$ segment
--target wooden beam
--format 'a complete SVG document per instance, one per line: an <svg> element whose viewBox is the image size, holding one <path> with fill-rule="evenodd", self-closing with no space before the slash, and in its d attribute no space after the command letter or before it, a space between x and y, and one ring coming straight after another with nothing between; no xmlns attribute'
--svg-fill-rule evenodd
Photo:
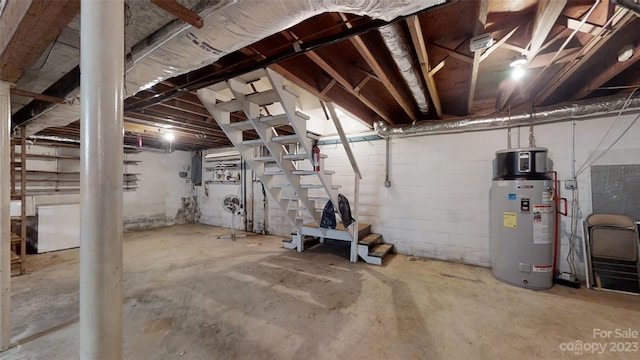
<svg viewBox="0 0 640 360"><path fill-rule="evenodd" d="M492 46L485 50L485 51L480 57L480 62L484 61L486 58L501 46L519 29L519 26L515 26L512 30L495 43Z"/></svg>
<svg viewBox="0 0 640 360"><path fill-rule="evenodd" d="M570 78L585 64L591 61L598 61L596 54L603 56L598 50L607 45L611 41L618 41L621 35L628 34L636 35L638 30L633 31L638 28L637 21L638 17L635 16L633 12L623 10L615 14L612 22L617 24L613 31L609 32L603 37L593 37L581 50L578 54L574 55L574 59L567 64L560 72L539 91L536 100L536 105L543 104ZM633 27L630 29L626 28L627 24Z"/></svg>
<svg viewBox="0 0 640 360"><path fill-rule="evenodd" d="M506 42L502 44L502 47L513 51L518 53L526 55L528 58L529 54L529 51L526 49Z"/></svg>
<svg viewBox="0 0 640 360"><path fill-rule="evenodd" d="M0 1L0 2L4 2L4 7L1 12L0 21L0 53L4 51L14 33L20 24L31 5L32 1L30 0L24 0L20 1Z"/></svg>
<svg viewBox="0 0 640 360"><path fill-rule="evenodd" d="M11 88L10 91L11 95L20 96L36 99L52 103L64 104L66 103L65 99L60 98L32 92L15 88Z"/></svg>
<svg viewBox="0 0 640 360"><path fill-rule="evenodd" d="M529 63L528 68L534 68L543 67L549 65L552 59L555 57L554 64L562 63L566 63L573 60L582 49L578 47L561 50L561 53L553 52L536 56L533 60Z"/></svg>
<svg viewBox="0 0 640 360"><path fill-rule="evenodd" d="M35 62L62 31L71 20L78 14L80 7L80 0L59 0L57 1L33 1L11 37L0 55L0 80L15 83L21 78L25 70ZM0 18L0 22L11 21L4 13ZM5 36L4 30L2 25L2 35Z"/></svg>
<svg viewBox="0 0 640 360"><path fill-rule="evenodd" d="M452 57L470 64L473 64L473 58L466 55L460 53L456 51L437 44L433 42L432 42L428 44L430 45L429 46L433 47L443 52Z"/></svg>
<svg viewBox="0 0 640 360"><path fill-rule="evenodd" d="M304 54L310 59L331 77L337 81L341 86L368 107L380 115L383 119L391 124L395 124L393 116L379 106L362 95L358 92L355 91L354 86L350 84L349 80L347 79L334 68L315 51L309 51Z"/></svg>
<svg viewBox="0 0 640 360"><path fill-rule="evenodd" d="M562 12L568 0L541 0L538 5L536 16L535 25L529 48L529 53L535 56L543 45L546 39Z"/></svg>
<svg viewBox="0 0 640 360"><path fill-rule="evenodd" d="M442 60L432 68L429 72L429 76L433 77L434 75L444 67L446 63L445 60Z"/></svg>
<svg viewBox="0 0 640 360"><path fill-rule="evenodd" d="M372 124L378 119L372 115L376 113L364 105L359 105L356 98L355 100L350 93L351 98L338 98L334 96L330 100L327 94L322 94L320 90L310 85L309 80L304 79L295 72L280 64L274 64L269 67L271 68L299 86L306 90L320 99L326 101L332 101L340 106L355 116L368 123ZM327 92L333 89L342 88L340 87L332 86Z"/></svg>
<svg viewBox="0 0 640 360"><path fill-rule="evenodd" d="M331 79L331 81L320 91L321 95L326 96L327 93L335 86L337 82L335 79Z"/></svg>
<svg viewBox="0 0 640 360"><path fill-rule="evenodd" d="M640 46L636 45L633 56L628 60L624 62L618 62L614 57L606 61L608 66L605 71L600 72L577 92L573 93L570 99L572 101L582 99L619 74L633 65L638 63L640 59Z"/></svg>
<svg viewBox="0 0 640 360"><path fill-rule="evenodd" d="M423 76L432 102L438 118L442 118L442 109L440 100L435 81L430 73L430 63L425 40L423 34L422 28L419 17L416 15L406 20L409 28L412 41L417 54Z"/></svg>
<svg viewBox="0 0 640 360"><path fill-rule="evenodd" d="M203 19L196 13L185 7L174 0L151 0L151 2L164 10L186 22L195 27L199 29L203 27Z"/></svg>
<svg viewBox="0 0 640 360"><path fill-rule="evenodd" d="M581 21L564 16L561 17L562 24L571 30L575 30L584 33L596 36L600 35L604 29L603 27L593 24L586 22L581 26L580 25Z"/></svg>
<svg viewBox="0 0 640 360"><path fill-rule="evenodd" d="M369 76L363 78L363 80L354 87L354 92L355 90L358 94L362 88L373 78Z"/></svg>
<svg viewBox="0 0 640 360"><path fill-rule="evenodd" d="M530 62L535 58L562 12L568 0L545 0L539 2L537 10L533 34L528 48L527 63L523 66L527 67ZM505 90L498 102L498 110L504 109L510 101L517 86L517 82L513 81Z"/></svg>
<svg viewBox="0 0 640 360"><path fill-rule="evenodd" d="M349 38L352 44L372 69L378 78L384 85L395 100L406 113L412 121L416 121L419 118L412 103L408 101L406 97L401 94L398 88L399 80L392 81L390 74L390 72L385 70L379 60L371 51L365 43L361 36L356 36ZM383 114L379 114L384 118Z"/></svg>
<svg viewBox="0 0 640 360"><path fill-rule="evenodd" d="M467 114L471 114L475 92L479 69L481 53L481 51L475 51L473 57L472 72L470 81L467 105ZM486 24L488 11L488 0L482 0L477 3L477 19L475 19L476 24L473 35L474 37L479 35L483 33Z"/></svg>

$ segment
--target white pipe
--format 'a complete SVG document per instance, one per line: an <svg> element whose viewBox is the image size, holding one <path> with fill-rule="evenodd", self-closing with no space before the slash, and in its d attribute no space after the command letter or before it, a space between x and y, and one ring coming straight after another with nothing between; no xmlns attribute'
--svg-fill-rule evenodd
<svg viewBox="0 0 640 360"><path fill-rule="evenodd" d="M0 81L0 165L0 208L0 227L1 231L0 236L0 351L6 350L9 347L11 338L11 308L10 304L11 296L11 271L10 240L11 236L10 227L10 160L10 126L11 122L10 101L10 84L6 82Z"/></svg>
<svg viewBox="0 0 640 360"><path fill-rule="evenodd" d="M81 215L80 236L80 280L79 359L122 359L122 256L123 222L122 216L123 136L124 22L124 0L103 1L82 0L81 23L81 141L80 198Z"/></svg>

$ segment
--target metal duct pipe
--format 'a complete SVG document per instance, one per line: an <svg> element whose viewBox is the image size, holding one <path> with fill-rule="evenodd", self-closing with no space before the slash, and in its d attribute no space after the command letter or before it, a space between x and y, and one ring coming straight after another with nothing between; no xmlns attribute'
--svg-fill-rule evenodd
<svg viewBox="0 0 640 360"><path fill-rule="evenodd" d="M527 112L509 117L497 117L459 118L441 121L423 121L409 126L391 127L381 121L376 123L378 134L382 137L399 136L397 137L418 136L449 133L457 133L505 128L509 126L526 126L530 124L540 124L558 122L574 119L576 120L604 115L624 109L625 112L640 112L640 95L630 99L617 97L601 98L598 102L584 101L558 106L551 106L534 110L533 116Z"/></svg>
<svg viewBox="0 0 640 360"><path fill-rule="evenodd" d="M425 95L427 91L421 77L418 64L416 64L415 57L412 55L410 46L402 27L397 22L381 27L380 26L379 31L397 66L400 72L415 100L421 113L426 114L429 110L429 104Z"/></svg>

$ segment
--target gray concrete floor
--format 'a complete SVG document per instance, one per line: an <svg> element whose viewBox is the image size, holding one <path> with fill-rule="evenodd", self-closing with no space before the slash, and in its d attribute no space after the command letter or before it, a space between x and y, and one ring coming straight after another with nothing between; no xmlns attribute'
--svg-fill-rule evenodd
<svg viewBox="0 0 640 360"><path fill-rule="evenodd" d="M234 241L217 239L217 235L229 233L227 229L198 225L182 225L125 234L124 313L124 355L126 359L532 359L592 358L603 359L640 359L639 340L632 331L640 331L640 298L635 296L556 286L549 291L531 291L510 286L493 279L489 269L398 255L389 256L382 267L347 262L348 247L338 244L320 246L301 253L281 248L280 236L252 236ZM30 256L27 275L13 278L12 312L14 348L0 355L0 359L77 359L78 337L78 249ZM586 351L576 354L575 345L592 350L592 343L606 347L600 356ZM593 337L594 328L612 332L609 338ZM631 338L621 338L627 329L631 329Z"/></svg>

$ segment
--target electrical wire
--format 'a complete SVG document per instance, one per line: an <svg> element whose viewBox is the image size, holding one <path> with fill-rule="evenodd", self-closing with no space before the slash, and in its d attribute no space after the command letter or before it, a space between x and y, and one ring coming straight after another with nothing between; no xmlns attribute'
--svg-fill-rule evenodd
<svg viewBox="0 0 640 360"><path fill-rule="evenodd" d="M636 122L640 118L640 114L632 121L629 124L609 146L602 152L594 158L593 156L596 154L608 136L613 130L616 126L621 118L622 113L627 107L636 91L640 89L640 88L635 88L630 94L621 108L618 112L615 119L613 124L610 127L594 150L591 153L591 154L578 169L576 173L576 176L581 174L595 162L599 159L613 147L628 131Z"/></svg>
<svg viewBox="0 0 640 360"><path fill-rule="evenodd" d="M618 123L622 114L627 107L635 92L640 88L636 88L630 94L622 107L618 112L614 121L599 143L588 158L584 162L576 172L575 166L575 121L572 120L572 180L574 184L572 191L571 218L571 229L568 253L566 259L569 266L571 275L575 277L576 273L575 254L575 248L577 237L578 221L582 216L579 200L579 191L577 186L577 177L587 169L592 164L602 157L606 153L619 141L640 118L639 113L613 141L605 150L595 157L594 156Z"/></svg>

